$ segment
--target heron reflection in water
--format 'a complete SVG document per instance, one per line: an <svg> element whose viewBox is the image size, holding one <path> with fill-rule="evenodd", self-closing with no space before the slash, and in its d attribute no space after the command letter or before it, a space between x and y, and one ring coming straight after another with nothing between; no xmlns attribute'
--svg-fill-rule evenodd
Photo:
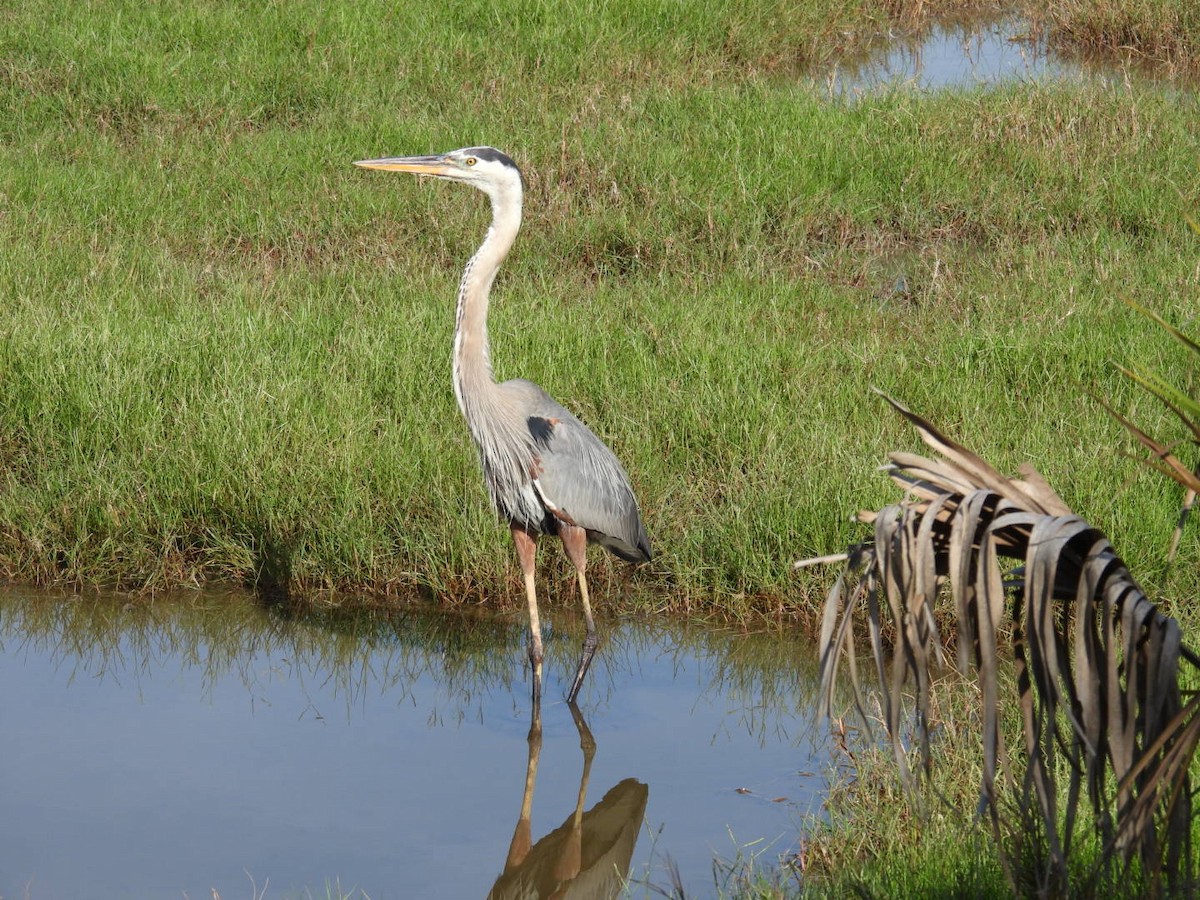
<svg viewBox="0 0 1200 900"><path fill-rule="evenodd" d="M521 808L503 871L488 894L489 900L544 900L548 898L573 898L579 900L611 900L623 891L648 800L648 786L630 777L613 786L593 808L584 810L596 743L579 709L573 702L569 706L578 731L584 760L575 809L561 825L533 844L531 822L533 797L542 742L540 713L535 709L528 740L528 757Z"/></svg>
<svg viewBox="0 0 1200 900"><path fill-rule="evenodd" d="M466 183L486 193L491 200L492 222L485 239L464 269L458 294L452 373L456 399L480 454L485 483L498 513L508 522L524 577L530 623L529 653L535 706L540 702L543 648L534 581L536 544L540 535L557 535L575 568L587 632L568 700L574 702L598 644L585 574L587 544L597 543L631 564L650 561L652 553L630 480L614 453L576 417L533 382L519 379L496 383L490 362L487 317L491 286L520 229L523 193L522 175L510 157L492 147L472 147L432 156L398 157L358 161L356 165L370 169L407 172Z"/></svg>

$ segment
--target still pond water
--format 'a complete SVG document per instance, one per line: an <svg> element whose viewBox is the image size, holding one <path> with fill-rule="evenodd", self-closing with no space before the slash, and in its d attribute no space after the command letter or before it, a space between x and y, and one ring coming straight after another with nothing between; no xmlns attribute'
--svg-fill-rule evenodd
<svg viewBox="0 0 1200 900"><path fill-rule="evenodd" d="M937 22L917 35L890 35L871 53L842 59L812 74L812 82L824 84L831 95L851 100L879 91L914 89L918 91L962 90L1001 87L1011 83L1090 82L1118 84L1130 79L1132 72L1107 60L1067 54L1051 46L1047 33L1020 19L973 17L957 22Z"/></svg>
<svg viewBox="0 0 1200 900"><path fill-rule="evenodd" d="M771 863L798 850L802 815L819 812L830 757L814 714L814 652L789 638L632 622L610 623L580 698L578 720L563 700L578 652L577 635L549 629L541 742L531 742L524 624L519 619L450 615L427 609L355 617L291 616L235 594L207 594L128 605L119 599L52 596L10 590L0 595L0 691L5 751L0 776L0 893L4 899L281 897L462 898L541 896L571 874L580 896L609 896L593 886L627 865L631 896L656 896L655 886L670 888L668 865L677 865L690 897L715 895L713 859L760 853ZM526 829L519 828L523 802L531 801ZM552 609L550 626L570 624Z"/></svg>

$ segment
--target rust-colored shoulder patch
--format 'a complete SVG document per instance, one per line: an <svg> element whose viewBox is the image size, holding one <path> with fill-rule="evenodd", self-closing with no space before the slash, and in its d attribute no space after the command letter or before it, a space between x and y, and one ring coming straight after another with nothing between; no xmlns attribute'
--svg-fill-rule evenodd
<svg viewBox="0 0 1200 900"><path fill-rule="evenodd" d="M577 522L565 512L557 507L550 509L550 511L555 518L571 526L579 527Z"/></svg>

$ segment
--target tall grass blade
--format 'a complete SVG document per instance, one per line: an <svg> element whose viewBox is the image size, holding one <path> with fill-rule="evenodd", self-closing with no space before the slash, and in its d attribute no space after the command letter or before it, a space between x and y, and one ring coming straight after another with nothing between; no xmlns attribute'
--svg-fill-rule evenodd
<svg viewBox="0 0 1200 900"><path fill-rule="evenodd" d="M1170 448L1150 436L1112 408L1109 404L1100 400L1110 413L1144 446L1151 451L1153 457L1142 461L1184 486L1186 491L1169 544L1167 555L1168 563L1173 562L1177 554L1183 530L1200 488L1200 464L1190 468L1175 456ZM1200 444L1200 403L1159 374L1117 364L1116 368L1127 377L1151 393L1171 411L1190 432L1194 444ZM1200 358L1200 345L1153 311L1131 299L1125 298L1126 304L1159 326ZM1200 228L1194 220L1187 218L1188 226L1200 235Z"/></svg>

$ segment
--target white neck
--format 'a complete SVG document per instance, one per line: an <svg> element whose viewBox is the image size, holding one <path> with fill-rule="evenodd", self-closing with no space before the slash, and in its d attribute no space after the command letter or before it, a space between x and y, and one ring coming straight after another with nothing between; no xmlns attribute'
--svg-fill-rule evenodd
<svg viewBox="0 0 1200 900"><path fill-rule="evenodd" d="M460 409L470 422L472 417L468 408L469 398L485 398L495 385L490 358L487 325L490 291L499 269L511 248L521 225L521 190L518 182L514 187L501 187L488 192L492 203L493 220L484 240L467 265L460 283L457 306L453 361L454 389Z"/></svg>

